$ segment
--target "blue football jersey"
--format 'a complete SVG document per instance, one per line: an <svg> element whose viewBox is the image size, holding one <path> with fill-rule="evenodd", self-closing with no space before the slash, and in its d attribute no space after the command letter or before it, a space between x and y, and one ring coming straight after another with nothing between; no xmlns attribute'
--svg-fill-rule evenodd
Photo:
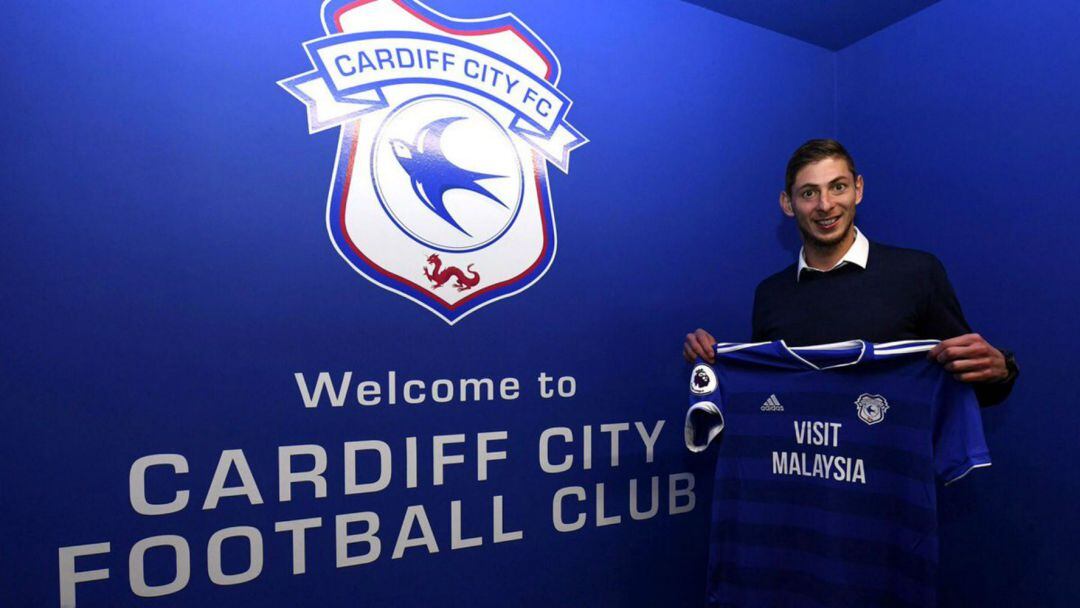
<svg viewBox="0 0 1080 608"><path fill-rule="evenodd" d="M772 606L933 606L936 602L937 539L936 480L952 483L974 468L990 465L975 392L925 356L938 341L911 341L877 344L860 341L796 348L779 342L715 345L716 365L698 362L692 371L685 434L686 446L698 452L718 444L711 522L707 604L713 606L765 607Z"/></svg>

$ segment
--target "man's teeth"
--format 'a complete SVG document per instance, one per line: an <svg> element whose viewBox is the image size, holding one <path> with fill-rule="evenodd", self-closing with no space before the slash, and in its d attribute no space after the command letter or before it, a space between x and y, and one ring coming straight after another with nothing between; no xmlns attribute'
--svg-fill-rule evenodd
<svg viewBox="0 0 1080 608"><path fill-rule="evenodd" d="M836 223L839 218L832 218L830 219L822 220L818 220L815 222L824 227L830 226Z"/></svg>

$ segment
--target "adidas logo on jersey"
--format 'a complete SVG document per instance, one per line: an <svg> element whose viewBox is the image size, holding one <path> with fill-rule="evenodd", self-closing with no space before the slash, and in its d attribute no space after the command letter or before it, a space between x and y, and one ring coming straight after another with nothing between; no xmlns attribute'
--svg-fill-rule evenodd
<svg viewBox="0 0 1080 608"><path fill-rule="evenodd" d="M772 394L763 404L760 409L763 411L768 412L773 411L780 412L784 411L784 408L777 398L775 394Z"/></svg>

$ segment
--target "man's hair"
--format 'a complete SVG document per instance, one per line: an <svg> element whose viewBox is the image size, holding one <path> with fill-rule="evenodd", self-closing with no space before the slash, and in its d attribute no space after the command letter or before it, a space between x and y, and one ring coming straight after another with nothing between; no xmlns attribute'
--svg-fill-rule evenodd
<svg viewBox="0 0 1080 608"><path fill-rule="evenodd" d="M787 164L785 184L785 191L789 196L797 174L804 167L828 158L841 158L845 160L853 176L858 176L854 160L844 147L838 141L831 139L812 139L801 145L792 155Z"/></svg>

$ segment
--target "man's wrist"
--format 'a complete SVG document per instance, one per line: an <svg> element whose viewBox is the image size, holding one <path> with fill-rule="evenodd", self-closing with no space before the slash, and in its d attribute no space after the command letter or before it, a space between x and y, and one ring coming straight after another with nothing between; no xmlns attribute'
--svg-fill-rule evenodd
<svg viewBox="0 0 1080 608"><path fill-rule="evenodd" d="M1002 378L995 381L997 383L1007 383L1015 380L1019 373L1019 369L1013 353L1007 350L1002 350L1000 351L1004 358L1006 370L1006 375Z"/></svg>

